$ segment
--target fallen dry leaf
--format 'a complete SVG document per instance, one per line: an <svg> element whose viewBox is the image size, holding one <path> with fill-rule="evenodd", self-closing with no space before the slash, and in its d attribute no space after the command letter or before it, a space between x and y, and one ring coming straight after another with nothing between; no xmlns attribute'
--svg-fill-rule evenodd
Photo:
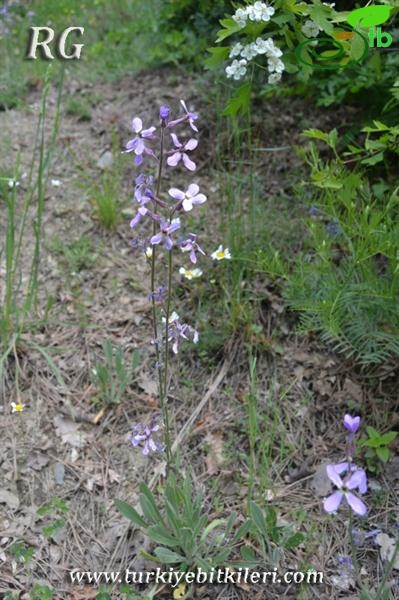
<svg viewBox="0 0 399 600"><path fill-rule="evenodd" d="M385 562L390 562L392 559L395 552L396 548L397 541L393 538L384 533L381 533L376 536L375 541L380 547L380 553L381 559ZM393 564L393 569L399 570L399 551L396 555L395 560Z"/></svg>
<svg viewBox="0 0 399 600"><path fill-rule="evenodd" d="M68 419L60 415L54 416L54 423L56 430L56 434L61 437L62 441L76 448L81 448L85 445L85 441L83 433L79 429L79 424Z"/></svg>
<svg viewBox="0 0 399 600"><path fill-rule="evenodd" d="M207 471L209 475L213 475L217 473L224 462L223 449L223 436L221 431L216 431L214 432L209 432L206 436L206 441L209 445L208 453L206 459Z"/></svg>
<svg viewBox="0 0 399 600"><path fill-rule="evenodd" d="M15 494L9 491L4 489L0 489L0 504L5 504L12 510L17 510L19 506L20 502L18 496Z"/></svg>

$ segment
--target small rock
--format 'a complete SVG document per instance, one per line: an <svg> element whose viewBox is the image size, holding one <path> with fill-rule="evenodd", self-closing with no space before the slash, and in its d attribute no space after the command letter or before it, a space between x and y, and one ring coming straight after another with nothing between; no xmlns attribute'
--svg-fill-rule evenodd
<svg viewBox="0 0 399 600"><path fill-rule="evenodd" d="M97 167L101 169L101 170L105 170L111 168L113 164L113 155L111 151L107 151L102 154L102 156L98 159L97 163Z"/></svg>

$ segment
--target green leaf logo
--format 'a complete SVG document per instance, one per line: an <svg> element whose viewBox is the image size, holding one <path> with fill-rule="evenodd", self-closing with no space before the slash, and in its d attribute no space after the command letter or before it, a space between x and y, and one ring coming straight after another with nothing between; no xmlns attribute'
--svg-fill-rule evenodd
<svg viewBox="0 0 399 600"><path fill-rule="evenodd" d="M355 28L358 26L364 28L380 25L386 22L389 18L392 7L384 5L382 6L369 6L353 10L348 16L347 21L351 26Z"/></svg>

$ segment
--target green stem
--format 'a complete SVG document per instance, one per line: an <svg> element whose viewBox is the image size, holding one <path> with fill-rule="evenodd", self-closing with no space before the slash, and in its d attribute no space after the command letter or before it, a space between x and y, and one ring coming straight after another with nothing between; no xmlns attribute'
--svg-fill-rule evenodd
<svg viewBox="0 0 399 600"><path fill-rule="evenodd" d="M165 431L164 436L167 461L167 472L168 474L171 462L171 446L169 424L169 416L167 404L167 375L168 353L168 322L169 316L167 310L166 321L166 341L164 354L165 368L162 363L160 348L160 343L158 336L157 314L155 296L155 277L156 255L156 247L152 246L151 269L151 290L152 316L157 365L159 394L160 404ZM160 194L161 182L162 178L164 153L164 127L161 128L160 151L156 190L156 197L158 198ZM167 293L168 295L168 306L170 306L171 283L171 273L169 273L169 281ZM153 235L157 234L157 223L155 219L153 222ZM157 215L157 203L154 199L154 214ZM171 251L168 256L171 257Z"/></svg>
<svg viewBox="0 0 399 600"><path fill-rule="evenodd" d="M164 368L164 382L163 389L164 395L163 400L165 424L165 441L167 457L167 472L170 468L172 459L171 450L170 430L169 417L167 392L168 388L168 376L169 354L169 324L171 301L172 275L173 261L172 248L168 254L168 282L167 295L166 314L165 337Z"/></svg>

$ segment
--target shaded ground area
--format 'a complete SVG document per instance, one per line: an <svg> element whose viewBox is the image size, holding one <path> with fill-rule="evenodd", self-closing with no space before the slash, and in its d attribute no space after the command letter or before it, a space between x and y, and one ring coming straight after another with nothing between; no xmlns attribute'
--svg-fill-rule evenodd
<svg viewBox="0 0 399 600"><path fill-rule="evenodd" d="M159 105L185 97L200 113L204 103L193 82L180 84L176 72L167 71L126 78L120 83L83 88L76 82L67 83L66 97L78 97L88 93L96 98L89 120L79 120L79 115L63 115L46 200L40 294L42 315L48 294L55 298L48 324L26 335L51 356L65 384L60 385L39 349L35 352L22 342L9 361L0 405L2 450L0 460L0 598L10 589L23 595L38 581L54 587L58 599L94 598L98 590L69 584L68 573L73 569L94 571L153 568L136 554L142 548L151 549L147 541L129 531L127 522L113 507L114 497L137 503L138 483L144 479L156 488L164 470L161 461L148 459L130 447L131 426L158 408L151 345L150 309L145 260L131 249L128 223L133 176L129 161L113 153L111 169L122 159L121 211L124 217L114 233L103 232L92 212L93 181L101 177L104 165L97 162L113 148L113 135L120 147L128 139L131 116L140 115L145 123L151 123ZM293 523L306 533L306 543L284 557L284 566L294 570L310 566L325 573L326 584L298 591L295 586L265 590L260 587L204 586L196 591L196 598L253 598L259 600L278 597L355 598L338 562L345 525L322 515L321 499L331 490L320 465L340 459L344 438L339 424L344 411L361 408L364 415L391 405L395 373L387 372L379 390L368 386L368 381L338 357L322 349L316 339L296 337L294 316L287 313L277 288L262 276L253 284L262 300L257 307L258 331L256 336L258 408L264 460L257 467L262 500L273 502L282 523ZM184 469L206 490L206 507L223 515L245 508L248 446L245 404L249 393L247 337L236 334L224 347L204 354L187 352L182 359L180 385L171 385L175 431ZM283 148L262 155L257 166L265 191L265 201L276 202L276 193L285 194L286 209L298 218L297 198L291 197L291 173L300 168L292 146L301 143L298 131L314 122L314 110L296 99L286 114L277 101L268 105L265 120L258 128L260 146ZM122 346L127 355L137 348L141 354L140 369L122 404L104 407L99 401L98 393L90 379L90 371L105 339ZM21 172L29 168L32 132L40 98L33 91L26 109L0 113L2 159L11 169L17 152L21 153ZM204 233L208 248L213 246L224 211L224 198L214 166L213 150L203 149L196 178L213 206L212 221ZM398 508L398 463L394 460L374 482L373 497L379 509L370 518L375 527L385 530ZM363 548L367 575L373 582L379 554L371 542ZM20 398L28 408L20 415L10 414L10 402L17 400L13 390L18 361ZM27 567L11 549L16 541L35 550ZM196 309L187 289L182 283L178 291L187 312ZM43 516L37 510L55 496L63 501ZM66 523L47 538L44 529L62 517ZM338 115L316 115L325 127ZM205 127L202 141L207 148L213 132ZM24 251L28 258L33 241L27 238ZM66 250L78 241L77 255ZM50 111L54 111L55 97L52 93ZM301 127L295 115L301 114ZM0 223L2 237L5 225Z"/></svg>

